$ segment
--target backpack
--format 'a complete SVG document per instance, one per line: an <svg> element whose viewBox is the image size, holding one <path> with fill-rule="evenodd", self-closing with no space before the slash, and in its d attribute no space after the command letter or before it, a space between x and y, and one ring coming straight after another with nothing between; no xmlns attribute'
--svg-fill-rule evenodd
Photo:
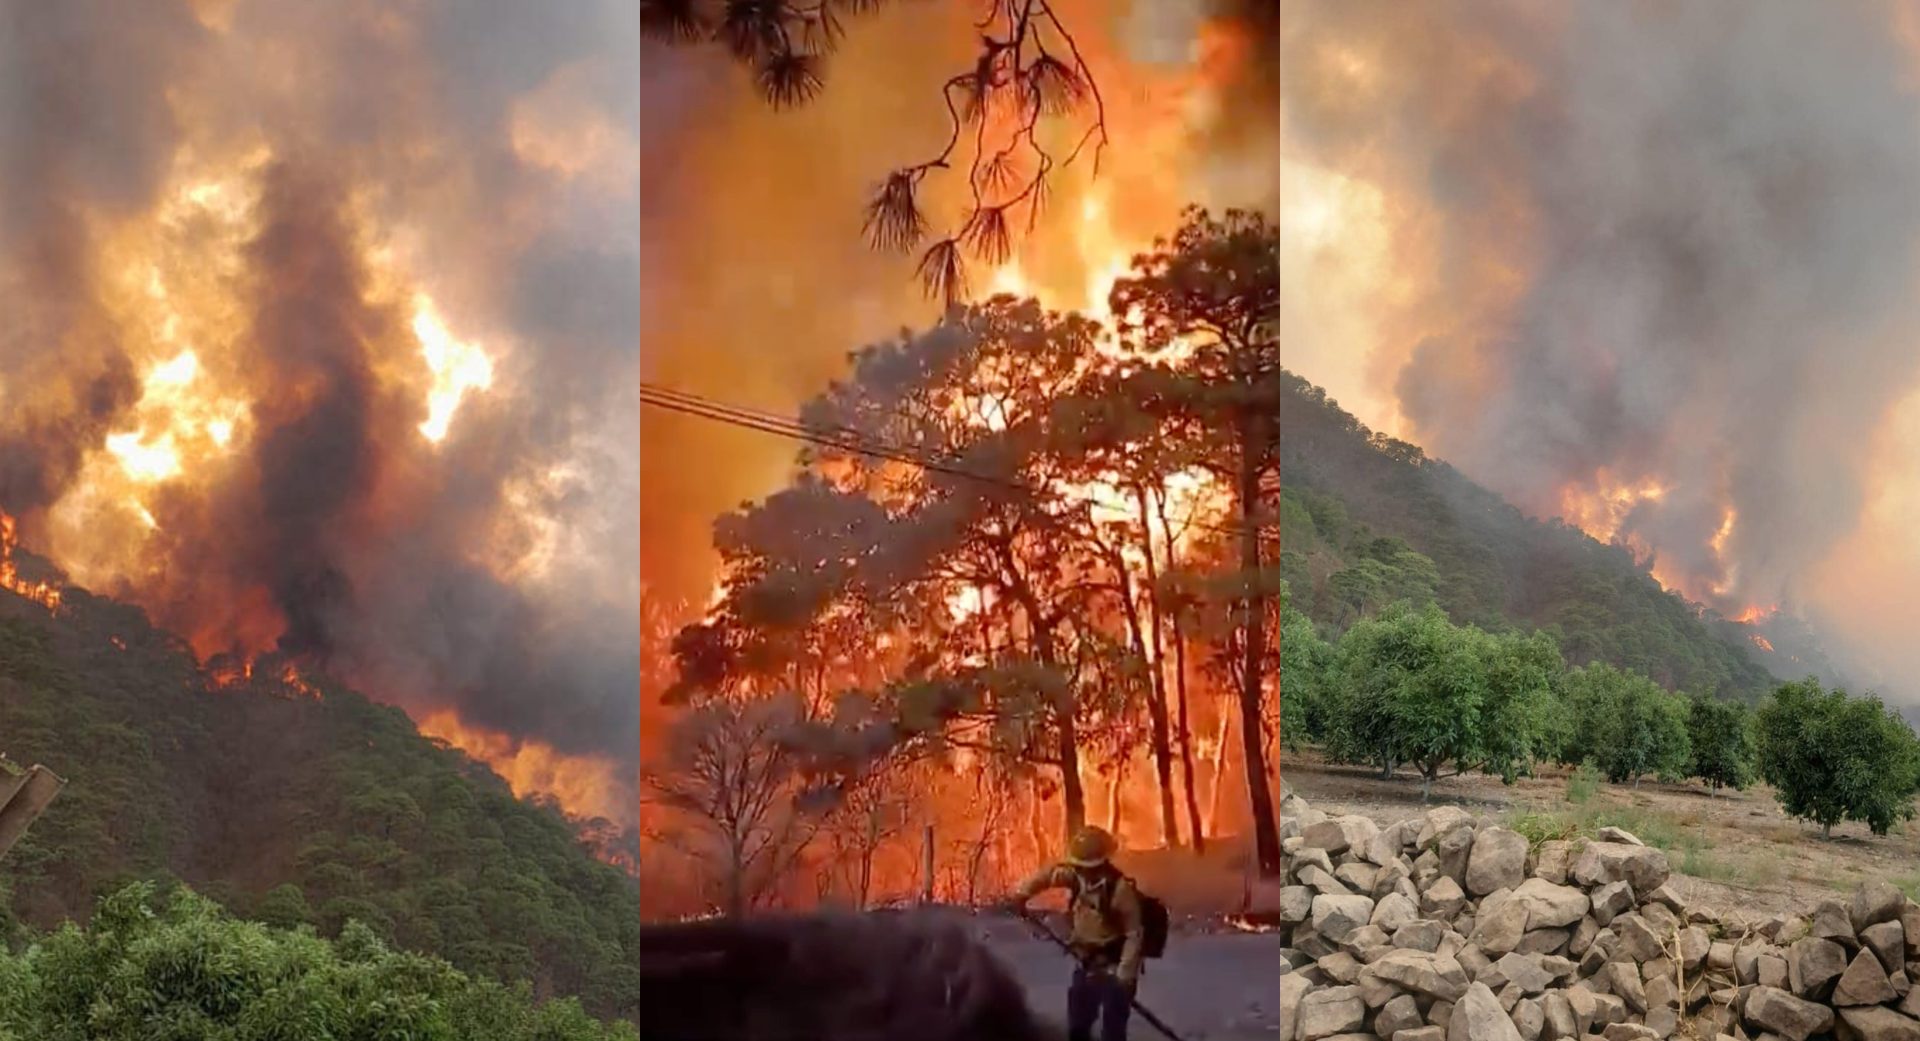
<svg viewBox="0 0 1920 1041"><path fill-rule="evenodd" d="M1098 909L1103 916L1109 914L1112 894L1121 882L1133 882L1141 912L1143 933L1141 954L1145 958L1161 958L1164 954L1170 931L1170 917L1166 907L1162 901L1145 893L1130 877L1108 866L1114 884L1104 888L1103 895L1099 898ZM1069 875L1073 880L1069 888L1075 901L1079 900L1079 872L1070 870Z"/></svg>

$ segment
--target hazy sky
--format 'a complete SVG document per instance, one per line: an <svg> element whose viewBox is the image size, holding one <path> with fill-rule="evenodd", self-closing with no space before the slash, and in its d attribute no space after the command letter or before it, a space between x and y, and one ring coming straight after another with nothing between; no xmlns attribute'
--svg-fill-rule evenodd
<svg viewBox="0 0 1920 1041"><path fill-rule="evenodd" d="M1920 544L1909 523L1920 500L1920 326L1915 263L1920 237L1920 66L1912 5L1706 0L1684 4L1445 2L1414 4L1289 0L1283 32L1283 333L1287 363L1375 425L1415 441L1531 511L1608 528L1654 554L1656 575L1729 614L1778 604L1810 616L1852 675L1907 703L1920 698L1920 646L1911 639Z"/></svg>

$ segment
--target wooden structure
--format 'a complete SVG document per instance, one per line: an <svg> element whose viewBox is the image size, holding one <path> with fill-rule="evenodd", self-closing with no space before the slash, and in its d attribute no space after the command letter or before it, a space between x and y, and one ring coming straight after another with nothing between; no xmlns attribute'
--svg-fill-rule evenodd
<svg viewBox="0 0 1920 1041"><path fill-rule="evenodd" d="M25 770L0 757L0 857L4 857L24 834L30 824L47 809L66 782L50 770L37 764Z"/></svg>

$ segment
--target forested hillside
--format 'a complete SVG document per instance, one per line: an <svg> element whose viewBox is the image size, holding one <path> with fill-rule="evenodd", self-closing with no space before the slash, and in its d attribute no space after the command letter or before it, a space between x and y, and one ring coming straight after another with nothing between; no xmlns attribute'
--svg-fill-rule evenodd
<svg viewBox="0 0 1920 1041"><path fill-rule="evenodd" d="M1283 571L1295 606L1323 627L1342 628L1396 600L1435 601L1455 622L1493 629L1511 626L1551 633L1570 666L1598 661L1644 674L1670 689L1757 701L1781 678L1836 677L1805 628L1788 618L1769 619L1763 630L1736 623L1662 589L1623 547L1604 545L1561 521L1537 521L1413 445L1370 431L1313 385L1286 372L1282 405ZM1762 636L1776 651L1766 654L1754 637Z"/></svg>
<svg viewBox="0 0 1920 1041"><path fill-rule="evenodd" d="M530 981L537 996L576 995L596 1014L630 1016L637 1006L638 889L627 875L594 859L558 811L517 801L498 777L463 754L421 736L404 713L312 676L290 685L268 662L219 684L201 671L182 641L152 627L138 609L69 588L58 612L0 590L0 750L19 762L42 762L70 780L65 792L8 858L0 875L0 935L88 917L98 897L135 878L181 879L240 915L276 925L310 924L329 937L355 919L400 948L442 956L462 969L511 982Z"/></svg>

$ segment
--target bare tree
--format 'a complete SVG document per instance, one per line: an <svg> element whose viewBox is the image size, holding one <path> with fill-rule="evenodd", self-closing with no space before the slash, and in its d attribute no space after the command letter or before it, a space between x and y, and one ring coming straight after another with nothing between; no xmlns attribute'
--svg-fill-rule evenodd
<svg viewBox="0 0 1920 1041"><path fill-rule="evenodd" d="M786 736L803 718L798 698L789 695L750 701L710 700L691 709L671 726L665 763L648 770L645 780L657 803L688 817L702 834L693 838L672 832L664 836L688 854L708 862L723 876L725 912L738 917L770 895L818 834L819 820L795 803L801 787L795 756L785 743Z"/></svg>

